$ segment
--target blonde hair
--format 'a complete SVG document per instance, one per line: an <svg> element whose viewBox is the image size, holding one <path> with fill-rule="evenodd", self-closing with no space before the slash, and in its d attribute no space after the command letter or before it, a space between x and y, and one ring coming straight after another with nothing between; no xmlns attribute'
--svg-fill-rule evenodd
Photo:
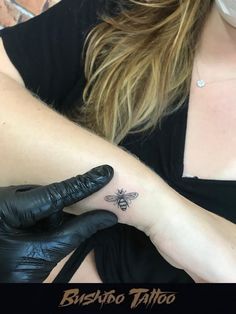
<svg viewBox="0 0 236 314"><path fill-rule="evenodd" d="M119 15L109 16L103 12L100 16L102 22L92 29L86 39L83 52L83 59L85 55L85 75L87 82L83 94L83 106L79 110L77 118L78 122L114 143L119 143L128 133L153 130L164 116L172 113L180 107L188 95L189 91L194 54L202 26L213 2L212 0L122 0L117 0L120 5Z"/></svg>

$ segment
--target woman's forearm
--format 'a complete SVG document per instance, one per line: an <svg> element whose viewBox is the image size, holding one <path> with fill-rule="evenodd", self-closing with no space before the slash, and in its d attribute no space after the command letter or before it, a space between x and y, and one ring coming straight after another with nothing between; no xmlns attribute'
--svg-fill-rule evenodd
<svg viewBox="0 0 236 314"><path fill-rule="evenodd" d="M145 205L152 203L150 195L153 195L153 182L159 179L152 171L133 156L73 123L66 118L50 109L38 99L34 97L22 86L4 74L0 74L0 152L0 165L1 169L0 186L23 184L47 184L81 174L101 164L110 164L115 170L114 178L107 186L87 199L82 205L83 209L103 208L111 210L117 214L119 221L136 225L144 225L143 209ZM128 210L124 211L112 202L105 201L104 196L115 195L119 188L129 193L134 192L139 194L129 205ZM140 212L140 222L138 219ZM74 209L78 208L77 204Z"/></svg>
<svg viewBox="0 0 236 314"><path fill-rule="evenodd" d="M62 180L86 171L101 164L110 164L115 170L114 178L107 186L87 199L76 205L75 210L82 208L86 209L103 208L115 212L121 222L133 225L146 232L150 237L154 244L178 266L209 282L236 281L236 232L235 225L226 220L207 211L186 199L177 193L160 178L135 158L127 153L75 124L50 109L39 100L32 96L25 88L3 74L0 74L0 159L1 171L0 186L25 183L44 184ZM129 204L128 210L123 210L112 202L107 202L104 198L108 195L115 195L118 189L124 189L128 193L134 192L140 195Z"/></svg>
<svg viewBox="0 0 236 314"><path fill-rule="evenodd" d="M165 204L156 216L155 222L150 230L150 237L155 246L159 248L160 252L167 261L174 266L185 270L197 282L227 282L236 283L236 226L229 221L202 208L184 197L170 187L165 190L166 199Z"/></svg>

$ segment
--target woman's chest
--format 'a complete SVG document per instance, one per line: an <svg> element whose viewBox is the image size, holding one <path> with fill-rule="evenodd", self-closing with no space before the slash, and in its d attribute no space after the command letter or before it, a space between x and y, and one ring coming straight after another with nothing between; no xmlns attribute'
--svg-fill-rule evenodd
<svg viewBox="0 0 236 314"><path fill-rule="evenodd" d="M231 109L231 113L225 112L221 112L215 108L208 107L203 107L204 101L211 100L208 98L201 102L192 102L186 107L187 101L180 110L163 120L161 129L158 127L150 136L143 136L139 134L131 134L122 145L131 152L139 157L145 164L151 168L177 192L193 202L204 208L236 223L236 215L235 206L236 196L235 192L236 182L236 167L233 156L236 156L236 129L234 121L236 121L236 111ZM180 178L183 171L183 152L186 121L189 127L187 134L187 142L185 160L185 166L187 160L190 171L189 178ZM189 113L189 121L185 116ZM199 179L190 177L199 176ZM229 169L227 175L225 169Z"/></svg>
<svg viewBox="0 0 236 314"><path fill-rule="evenodd" d="M236 91L235 82L230 83L228 82L224 84L216 84L200 89L196 87L192 86L190 92L190 96L187 115L184 151L184 168L182 176L187 177L196 176L203 179L226 180L236 180Z"/></svg>

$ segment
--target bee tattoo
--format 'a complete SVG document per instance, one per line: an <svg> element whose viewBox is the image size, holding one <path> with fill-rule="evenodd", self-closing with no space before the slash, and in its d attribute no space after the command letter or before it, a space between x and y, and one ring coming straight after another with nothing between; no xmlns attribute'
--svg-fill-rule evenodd
<svg viewBox="0 0 236 314"><path fill-rule="evenodd" d="M118 190L115 195L106 195L104 199L108 202L113 202L113 204L119 206L117 207L124 211L128 208L130 203L131 203L131 200L133 200L137 198L139 194L136 192L126 193L126 191L122 189L118 189Z"/></svg>

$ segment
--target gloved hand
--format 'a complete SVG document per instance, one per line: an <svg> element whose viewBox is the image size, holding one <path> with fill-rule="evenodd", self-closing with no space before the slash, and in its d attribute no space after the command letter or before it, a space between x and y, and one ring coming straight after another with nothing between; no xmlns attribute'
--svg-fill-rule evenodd
<svg viewBox="0 0 236 314"><path fill-rule="evenodd" d="M77 216L63 213L62 209L94 193L106 185L111 179L113 175L113 169L109 166L102 166L93 169L86 174L69 179L59 183L51 184L47 186L36 186L31 185L0 188L0 282L43 282L48 276L56 264L81 244L87 238L99 230L111 226L117 222L117 217L113 214L104 210L97 210Z"/></svg>

